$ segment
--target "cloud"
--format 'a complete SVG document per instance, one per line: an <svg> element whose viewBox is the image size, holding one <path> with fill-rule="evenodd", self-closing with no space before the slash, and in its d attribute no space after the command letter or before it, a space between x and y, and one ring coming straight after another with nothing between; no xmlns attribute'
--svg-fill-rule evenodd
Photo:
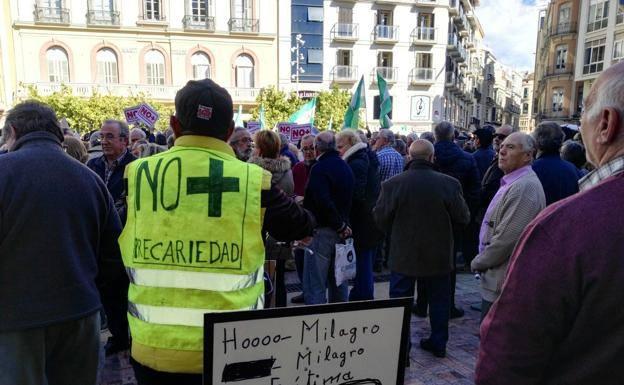
<svg viewBox="0 0 624 385"><path fill-rule="evenodd" d="M533 71L535 57L539 10L545 8L548 0L482 0L480 6L476 8L476 13L482 25L485 35L485 44L489 47L500 62L508 66L521 70Z"/></svg>

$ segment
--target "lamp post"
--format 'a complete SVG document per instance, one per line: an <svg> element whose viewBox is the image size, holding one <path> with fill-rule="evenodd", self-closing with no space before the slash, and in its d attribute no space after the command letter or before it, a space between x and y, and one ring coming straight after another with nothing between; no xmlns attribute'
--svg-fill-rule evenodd
<svg viewBox="0 0 624 385"><path fill-rule="evenodd" d="M302 38L302 34L297 34L295 37L295 46L291 47L291 52L295 52L295 60L291 61L291 66L295 66L295 73L291 77L292 80L295 80L296 84L296 90L297 96L299 89L299 81L300 75L305 73L305 71L300 65L300 61L304 59L304 55L300 51L303 46L304 46L305 42Z"/></svg>

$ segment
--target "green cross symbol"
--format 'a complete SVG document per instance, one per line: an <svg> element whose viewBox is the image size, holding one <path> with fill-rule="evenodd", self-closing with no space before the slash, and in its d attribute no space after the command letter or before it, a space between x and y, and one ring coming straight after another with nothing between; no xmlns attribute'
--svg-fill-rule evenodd
<svg viewBox="0 0 624 385"><path fill-rule="evenodd" d="M208 217L221 217L222 201L222 195L226 192L239 192L239 178L233 177L223 177L223 161L215 159L210 159L209 166L209 177L191 177L187 178L187 195L198 194L208 194Z"/></svg>

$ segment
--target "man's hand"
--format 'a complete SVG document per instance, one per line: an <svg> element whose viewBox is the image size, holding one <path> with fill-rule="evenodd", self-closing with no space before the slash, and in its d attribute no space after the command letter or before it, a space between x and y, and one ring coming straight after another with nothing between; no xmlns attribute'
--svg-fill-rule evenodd
<svg viewBox="0 0 624 385"><path fill-rule="evenodd" d="M310 245L312 243L313 237L309 236L299 241L295 241L293 245L295 247L306 247Z"/></svg>
<svg viewBox="0 0 624 385"><path fill-rule="evenodd" d="M343 239L345 239L351 236L352 235L352 231L350 227L348 225L343 231L339 233L339 236Z"/></svg>

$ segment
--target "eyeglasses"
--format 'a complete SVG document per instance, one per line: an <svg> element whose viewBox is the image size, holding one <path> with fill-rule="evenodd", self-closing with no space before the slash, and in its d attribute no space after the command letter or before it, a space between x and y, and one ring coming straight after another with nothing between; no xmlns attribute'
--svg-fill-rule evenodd
<svg viewBox="0 0 624 385"><path fill-rule="evenodd" d="M314 147L312 146L304 146L306 147L302 147L301 150L305 152L308 151L314 151Z"/></svg>
<svg viewBox="0 0 624 385"><path fill-rule="evenodd" d="M102 135L101 138L102 140L106 139L104 140L110 141L119 138L123 137L121 136L117 136L113 134L104 134L106 135Z"/></svg>
<svg viewBox="0 0 624 385"><path fill-rule="evenodd" d="M500 140L503 140L507 138L507 135L501 134L495 134L494 137Z"/></svg>

